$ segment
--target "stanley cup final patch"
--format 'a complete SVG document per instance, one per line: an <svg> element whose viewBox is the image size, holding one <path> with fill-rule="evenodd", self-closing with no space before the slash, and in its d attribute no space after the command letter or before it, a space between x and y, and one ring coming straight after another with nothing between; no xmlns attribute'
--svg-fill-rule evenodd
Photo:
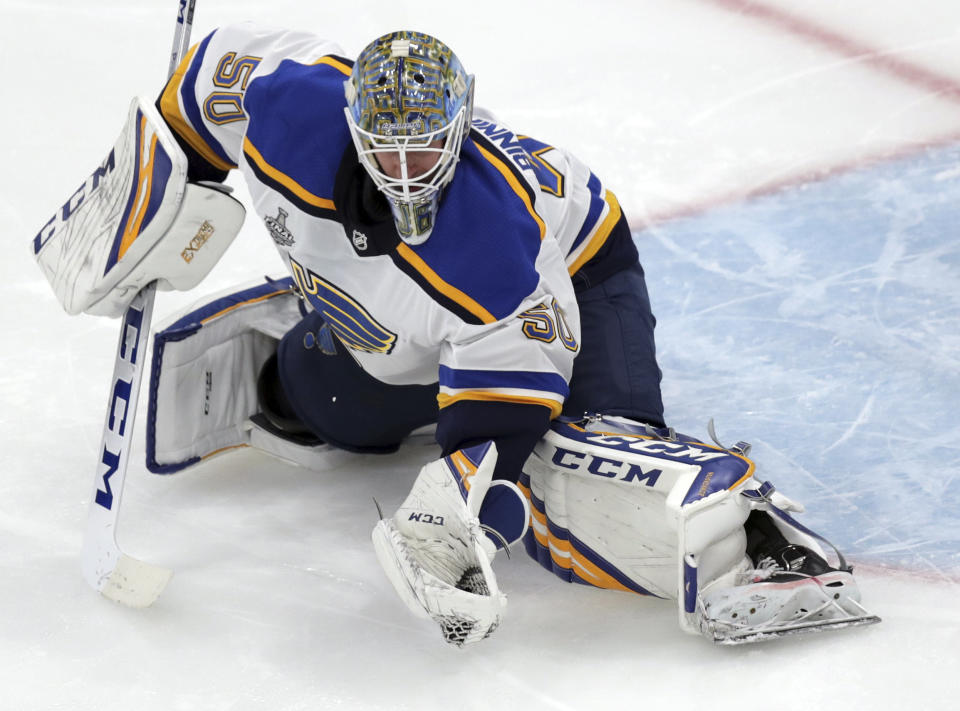
<svg viewBox="0 0 960 711"><path fill-rule="evenodd" d="M264 218L265 225L269 231L272 238L277 245L284 247L289 247L293 245L295 241L293 234L286 226L286 219L290 214L282 208L277 207L278 213L276 217L268 216Z"/></svg>

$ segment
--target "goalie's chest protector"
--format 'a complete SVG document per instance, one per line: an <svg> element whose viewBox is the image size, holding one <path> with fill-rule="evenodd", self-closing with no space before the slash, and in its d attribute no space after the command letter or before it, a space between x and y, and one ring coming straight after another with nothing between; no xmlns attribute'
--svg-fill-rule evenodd
<svg viewBox="0 0 960 711"><path fill-rule="evenodd" d="M546 264L556 285L547 292L560 294L565 308L574 309L573 296L558 247L542 259L546 226L533 208L533 186L504 156L496 156L469 140L464 145L454 181L446 188L432 235L424 244L412 247L397 239L387 249L366 230L351 223L335 199L338 174L354 152L344 116L343 75L327 67L284 62L272 75L251 82L245 103L249 118L241 162L256 210L307 300L371 376L392 384L436 383L443 350L450 342L476 337L517 311L522 304L545 290L541 272ZM523 347L517 349L515 369L525 368Z"/></svg>

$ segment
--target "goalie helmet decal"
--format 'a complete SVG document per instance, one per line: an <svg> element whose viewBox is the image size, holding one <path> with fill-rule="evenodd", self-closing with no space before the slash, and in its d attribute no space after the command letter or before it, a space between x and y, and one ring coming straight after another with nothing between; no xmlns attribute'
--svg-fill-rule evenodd
<svg viewBox="0 0 960 711"><path fill-rule="evenodd" d="M373 41L359 56L347 85L348 102L356 125L363 130L382 136L417 136L443 129L452 122L467 100L473 78L467 75L455 54L443 43L430 35L402 31L387 34ZM355 97L351 102L351 90Z"/></svg>
<svg viewBox="0 0 960 711"><path fill-rule="evenodd" d="M361 52L345 85L347 104L345 114L360 161L378 188L389 200L399 235L410 244L422 244L434 228L441 190L452 179L462 143L469 129L472 116L473 77L467 74L459 60L449 47L432 36L416 32L400 31L387 34L373 41Z"/></svg>

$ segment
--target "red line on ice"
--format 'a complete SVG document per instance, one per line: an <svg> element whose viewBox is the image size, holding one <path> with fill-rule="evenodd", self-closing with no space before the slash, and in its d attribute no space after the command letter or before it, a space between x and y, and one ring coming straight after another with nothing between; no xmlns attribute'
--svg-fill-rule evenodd
<svg viewBox="0 0 960 711"><path fill-rule="evenodd" d="M753 187L746 186L736 189L703 197L691 203L642 215L633 214L629 222L631 229L640 230L669 221L698 215L711 209L740 202L752 198L772 194L804 184L823 180L869 166L904 158L927 150L960 142L960 132L955 132L920 143L912 143L893 150L887 150L879 154L864 156L844 162L824 165L820 167L811 167Z"/></svg>
<svg viewBox="0 0 960 711"><path fill-rule="evenodd" d="M771 24L785 31L844 56L855 59L862 63L915 86L923 88L960 104L960 81L949 76L940 74L896 57L893 50L878 49L812 21L776 8L751 0L700 0L740 14Z"/></svg>
<svg viewBox="0 0 960 711"><path fill-rule="evenodd" d="M876 48L812 21L753 0L700 0L739 14L774 25L780 29L846 57L852 58L865 65L917 87L924 88L947 100L960 103L960 82L946 75L942 75L893 56L891 52ZM770 194L806 183L824 179L876 163L905 157L923 150L960 141L960 134L952 134L919 144L911 144L881 155L867 156L843 163L825 165L819 168L810 168L752 188L746 187L705 197L687 205L662 211L631 220L631 227L636 229L701 213L712 208L741 201L748 198Z"/></svg>
<svg viewBox="0 0 960 711"><path fill-rule="evenodd" d="M893 55L894 50L884 50L844 35L825 26L786 11L751 0L699 0L738 14L775 26L781 30L843 56L857 60L861 64L916 87L926 89L942 98L960 104L960 81L903 60ZM749 198L771 194L803 184L821 180L881 162L903 158L930 148L946 145L960 141L960 133L953 133L920 143L911 143L897 149L844 162L809 168L754 187L746 187L706 196L688 204L633 218L630 222L632 229L641 229L663 222L699 214L713 208L742 201Z"/></svg>

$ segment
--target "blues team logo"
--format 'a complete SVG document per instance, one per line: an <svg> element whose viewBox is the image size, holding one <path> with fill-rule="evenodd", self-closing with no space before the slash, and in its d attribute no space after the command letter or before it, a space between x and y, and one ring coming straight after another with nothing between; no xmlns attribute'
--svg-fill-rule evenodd
<svg viewBox="0 0 960 711"><path fill-rule="evenodd" d="M296 242L293 235L286 225L286 219L290 214L283 209L278 207L278 214L276 217L268 216L263 219L267 228L276 244L283 247L290 247Z"/></svg>
<svg viewBox="0 0 960 711"><path fill-rule="evenodd" d="M346 292L329 282L291 258L290 263L294 280L301 291L312 306L323 318L330 329L344 345L352 349L365 352L387 354L391 353L397 341L397 334L392 332L379 323L362 305Z"/></svg>

